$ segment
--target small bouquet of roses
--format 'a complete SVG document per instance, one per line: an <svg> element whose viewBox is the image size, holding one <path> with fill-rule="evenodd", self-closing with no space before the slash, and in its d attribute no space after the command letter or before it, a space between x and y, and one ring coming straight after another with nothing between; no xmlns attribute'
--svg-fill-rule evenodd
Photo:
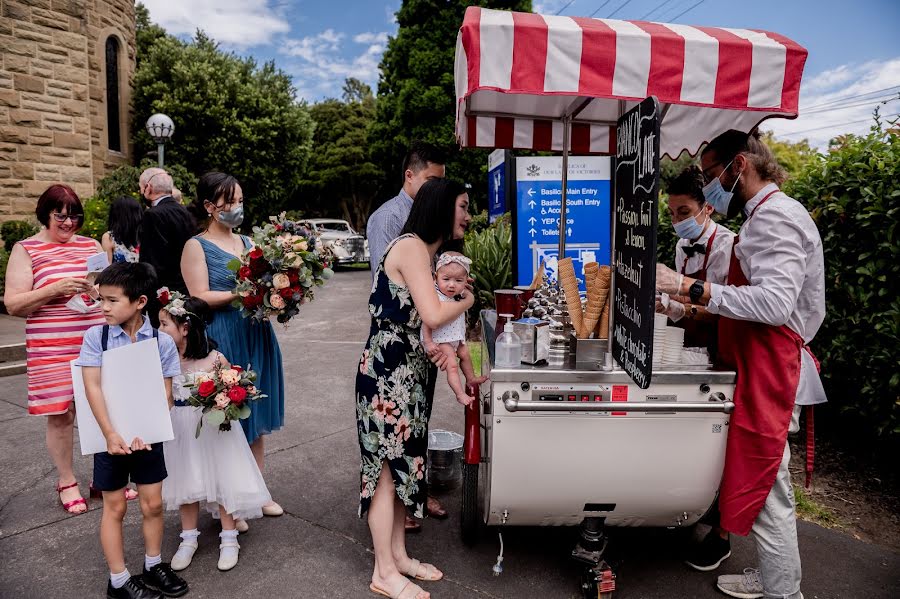
<svg viewBox="0 0 900 599"><path fill-rule="evenodd" d="M259 400L265 397L255 386L256 375L254 371L234 365L229 368L225 368L217 362L212 373L198 373L190 387L191 395L187 400L190 405L202 408L202 415L194 436L199 436L204 418L209 425L218 426L220 431L231 430L231 421L248 418L251 413L250 402Z"/></svg>
<svg viewBox="0 0 900 599"><path fill-rule="evenodd" d="M270 217L270 222L261 227L254 227L252 236L255 246L238 259L229 262L227 267L235 273L238 298L233 304L241 310L243 316L259 321L267 320L274 315L278 322L285 324L298 313L301 305L313 300L315 288L323 285L334 274L330 268L330 257L327 251L317 252L314 234L308 229L290 220L284 214Z"/></svg>

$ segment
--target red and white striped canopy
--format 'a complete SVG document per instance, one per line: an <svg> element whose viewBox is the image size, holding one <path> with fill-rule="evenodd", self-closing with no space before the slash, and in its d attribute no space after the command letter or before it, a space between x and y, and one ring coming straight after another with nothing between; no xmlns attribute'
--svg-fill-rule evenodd
<svg viewBox="0 0 900 599"><path fill-rule="evenodd" d="M562 116L580 108L573 116L570 151L580 154L615 154L615 125L617 117L648 96L656 95L663 109L661 152L675 158L685 149L694 155L704 142L729 129L749 131L767 117L797 117L800 82L808 51L784 36L759 30L717 28L648 22L540 15L468 7L458 36L455 66L457 107L456 134L463 147L509 148L562 151L563 138Z"/></svg>

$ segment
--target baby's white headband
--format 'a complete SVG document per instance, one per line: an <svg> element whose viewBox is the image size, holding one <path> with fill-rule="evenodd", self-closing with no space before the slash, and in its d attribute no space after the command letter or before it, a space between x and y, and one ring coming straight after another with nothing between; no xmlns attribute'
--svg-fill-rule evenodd
<svg viewBox="0 0 900 599"><path fill-rule="evenodd" d="M438 258L435 269L435 273L441 268L450 264L455 263L461 265L465 270L467 274L470 272L471 259L461 255L445 253Z"/></svg>

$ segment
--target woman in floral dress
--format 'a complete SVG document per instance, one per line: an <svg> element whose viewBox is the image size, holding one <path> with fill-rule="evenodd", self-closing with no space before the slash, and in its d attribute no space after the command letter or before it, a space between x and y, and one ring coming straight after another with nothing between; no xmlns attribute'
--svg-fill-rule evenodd
<svg viewBox="0 0 900 599"><path fill-rule="evenodd" d="M420 324L437 327L450 322L472 306L474 299L470 289L458 302L440 302L435 292L431 266L437 251L445 242L462 239L469 221L468 198L462 185L451 180L435 179L425 183L418 192L402 234L389 245L376 270L369 305L372 321L369 339L360 362L356 381L357 419L361 457L361 471L359 516L367 515L375 552L375 563L370 590L385 596L403 599L427 599L431 596L404 575L432 582L443 576L437 568L410 558L406 553L404 523L407 510L422 519L426 498L425 473L427 450L427 435L436 371L420 342Z"/></svg>

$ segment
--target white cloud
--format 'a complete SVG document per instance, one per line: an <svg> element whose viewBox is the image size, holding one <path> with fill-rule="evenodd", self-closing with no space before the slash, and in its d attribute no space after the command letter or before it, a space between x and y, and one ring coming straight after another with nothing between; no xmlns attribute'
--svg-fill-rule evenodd
<svg viewBox="0 0 900 599"><path fill-rule="evenodd" d="M365 49L355 55L345 56L343 45L346 34L327 29L317 34L297 39L287 39L279 53L296 60L283 66L292 76L299 95L309 100L329 96L333 97L337 95L345 79L351 77L359 79L373 87L377 84L379 73L378 67L387 42L388 32L366 32L355 35L352 39L356 44L364 45Z"/></svg>
<svg viewBox="0 0 900 599"><path fill-rule="evenodd" d="M872 124L872 110L880 104L882 116L897 115L900 110L900 56L886 60L842 65L819 74L803 82L801 86L800 116L796 120L772 119L765 122L762 128L772 130L776 135L791 141L808 140L810 144L821 149L827 148L828 141L835 136L848 133L865 134Z"/></svg>
<svg viewBox="0 0 900 599"><path fill-rule="evenodd" d="M533 12L538 14L549 15L553 15L566 6L569 2L569 0L544 0L540 1L533 2ZM576 0L573 5L578 3ZM575 8L574 7L567 7L569 8Z"/></svg>
<svg viewBox="0 0 900 599"><path fill-rule="evenodd" d="M278 8L269 0L196 0L184 1L162 0L142 0L150 14L151 20L175 35L192 35L200 28L218 42L241 49L272 43L275 36L290 31L290 26L283 13L284 8Z"/></svg>
<svg viewBox="0 0 900 599"><path fill-rule="evenodd" d="M366 32L354 36L353 41L357 43L366 44L371 44L375 43L386 44L389 34L386 32Z"/></svg>

